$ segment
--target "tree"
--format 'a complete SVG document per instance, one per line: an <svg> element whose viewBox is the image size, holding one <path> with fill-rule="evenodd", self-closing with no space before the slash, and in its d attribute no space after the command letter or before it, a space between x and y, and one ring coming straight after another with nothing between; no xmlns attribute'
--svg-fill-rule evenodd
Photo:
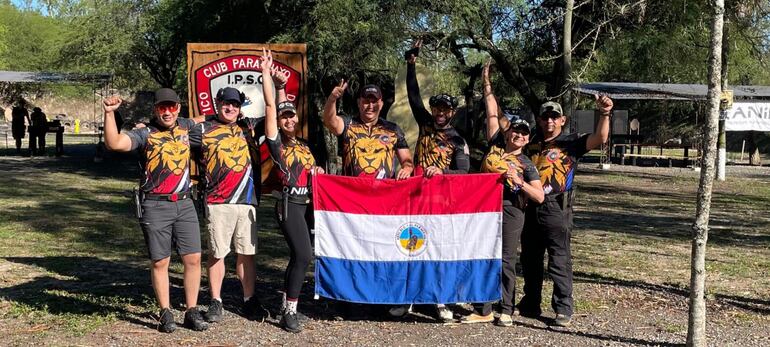
<svg viewBox="0 0 770 347"><path fill-rule="evenodd" d="M708 74L708 116L703 127L705 135L703 141L702 168L699 185L696 209L696 218L692 228L691 276L690 286L688 326L687 345L692 346L706 346L706 339L705 277L706 273L705 264L705 255L708 236L708 227L713 183L715 174L715 164L718 129L717 128L720 110L721 84L721 68L722 40L724 20L724 0L710 0L710 13L712 17Z"/></svg>

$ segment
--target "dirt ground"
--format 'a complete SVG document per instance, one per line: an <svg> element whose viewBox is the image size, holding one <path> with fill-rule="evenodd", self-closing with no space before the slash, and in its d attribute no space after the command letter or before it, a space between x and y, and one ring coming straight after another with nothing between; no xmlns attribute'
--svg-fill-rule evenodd
<svg viewBox="0 0 770 347"><path fill-rule="evenodd" d="M301 334L281 331L274 317L280 298L280 290L287 249L271 216L269 198L260 210L262 229L258 262L258 296L273 316L251 321L238 314L239 284L231 273L224 285L226 318L203 333L181 328L171 335L156 332L155 309L140 233L128 210L128 199L121 194L132 186L136 171L130 158L113 158L108 163L93 164L86 155L57 159L0 157L0 204L5 212L0 217L0 345L135 346L162 345L228 346L245 345L517 345L554 346L677 345L685 343L687 324L687 304L689 273L689 229L693 219L698 173L688 169L619 167L606 171L597 170L593 164L585 164L575 179L580 186L573 237L576 312L572 328L555 330L548 327L550 282L546 283L543 319L514 317L514 327L502 328L491 324L471 325L436 323L432 306L419 306L404 319L389 319L380 306L356 306L346 311L328 300L313 300L310 273L300 303L300 310L312 318ZM711 345L770 346L770 215L770 168L730 167L727 183L716 184L708 258L708 337ZM172 281L172 299L178 324L182 321L181 269L176 258ZM206 286L202 288L199 303L204 310L209 299ZM457 315L467 312L467 306L453 307Z"/></svg>

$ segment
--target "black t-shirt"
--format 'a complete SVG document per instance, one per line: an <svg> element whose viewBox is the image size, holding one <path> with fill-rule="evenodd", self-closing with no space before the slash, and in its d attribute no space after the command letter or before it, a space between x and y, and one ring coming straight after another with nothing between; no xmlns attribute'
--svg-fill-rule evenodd
<svg viewBox="0 0 770 347"><path fill-rule="evenodd" d="M542 141L542 137L539 133L533 137L526 149L527 154L535 165L540 174L540 178L546 195L563 193L572 189L573 181L579 158L588 152L586 148L587 139L589 135L574 134L561 134L550 141L546 142Z"/></svg>
<svg viewBox="0 0 770 347"><path fill-rule="evenodd" d="M340 147L343 160L343 175L347 176L383 178L394 178L396 173L395 169L398 158L396 154L399 149L409 148L403 132L397 124L380 118L370 129L358 117L354 118L344 118L344 130L339 137L341 145Z"/></svg>
<svg viewBox="0 0 770 347"><path fill-rule="evenodd" d="M296 196L305 196L309 194L308 188L310 184L309 177L310 171L315 164L315 160L311 152L309 147L305 141L297 138L290 140L283 141L279 130L275 139L266 139L271 158L276 165L276 169L284 187L288 188L288 194Z"/></svg>
<svg viewBox="0 0 770 347"><path fill-rule="evenodd" d="M185 192L190 189L190 152L189 131L196 124L193 120L186 118L178 118L176 125L171 128L164 128L158 124L154 120L145 127L131 130L124 133L131 139L131 150L140 150L142 175L140 184L141 188L145 193L160 194L167 194Z"/></svg>
<svg viewBox="0 0 770 347"><path fill-rule="evenodd" d="M414 160L415 166L421 166L425 168L432 166L442 169L444 173L468 173L470 168L469 151L466 142L453 127L441 129L436 128L432 114L425 108L420 95L419 85L417 81L414 64L407 64L407 88L409 104L413 115L419 127L419 135L415 150Z"/></svg>
<svg viewBox="0 0 770 347"><path fill-rule="evenodd" d="M490 147L482 162L482 172L497 173L503 174L514 168L525 183L541 179L535 166L523 152L517 155L505 152L506 143L503 132L497 131L490 142ZM505 179L504 182L503 204L521 207L525 207L527 199L525 195L520 193L520 188L516 186L510 179Z"/></svg>
<svg viewBox="0 0 770 347"><path fill-rule="evenodd" d="M260 136L264 136L264 118L254 118L240 117L236 122L225 124L213 116L193 127L190 133L190 145L197 154L196 158L200 163L206 184L207 204L244 204L259 205L259 201L261 189L261 158L257 142Z"/></svg>

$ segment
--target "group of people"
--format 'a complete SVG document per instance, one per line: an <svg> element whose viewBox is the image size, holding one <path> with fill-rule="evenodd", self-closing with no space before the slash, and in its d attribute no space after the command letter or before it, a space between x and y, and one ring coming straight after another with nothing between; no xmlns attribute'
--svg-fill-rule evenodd
<svg viewBox="0 0 770 347"><path fill-rule="evenodd" d="M119 97L104 98L105 146L116 151L138 150L142 158L140 222L151 260L151 279L160 310L159 331L170 332L177 328L170 307L168 273L170 255L174 247L183 261L186 310L184 316L185 327L200 331L223 318L221 292L225 271L224 259L234 246L236 257L236 272L241 282L243 294L242 313L250 317L263 309L254 295L257 236L256 208L260 201L261 174L257 141L263 134L283 187L274 212L291 254L285 273L279 323L286 331L299 332L306 317L298 311L298 300L312 254L312 191L310 175L324 173L317 165L307 143L298 136L300 132L296 107L285 98L286 77L273 69L271 52L266 51L261 62L264 79L265 118L246 118L239 111L246 97L236 89L228 87L218 90L216 116L179 119L180 99L172 89L159 89L155 94L155 118L144 127L117 133L114 114L122 101ZM545 102L536 117L537 129L530 140L531 128L526 120L501 114L492 91L488 63L483 70L489 148L480 171L504 175L502 300L497 325L512 325L512 315L539 316L543 275L543 255L548 251L548 272L554 283L552 302L557 325L569 325L573 310L570 241L572 218L572 184L578 158L607 140L612 100L597 96L596 105L601 116L594 134L581 136L560 133L566 118L558 102ZM357 100L359 115L347 118L337 114L337 101L348 89L344 80L332 90L323 108L323 123L339 140L343 162L342 175L402 180L415 175L430 177L446 174L467 174L470 170L469 150L466 142L450 123L459 103L449 94L431 96L428 109L423 105L414 69L420 46L419 40L406 55L409 104L420 128L414 157L399 125L379 117L383 106L382 93L377 85L366 85L359 90ZM211 300L205 314L197 309L197 299L201 275L201 237L196 210L191 199L190 166L199 165L208 237L208 277ZM495 322L494 303L476 303L474 313L460 318L462 323ZM525 297L515 306L516 253L521 242ZM438 319L453 320L454 315L447 306L437 305ZM399 306L389 309L393 316L408 314L411 306Z"/></svg>
<svg viewBox="0 0 770 347"><path fill-rule="evenodd" d="M31 116L26 107L26 103L23 100L18 102L12 109L12 135L15 141L16 150L17 154L21 154L22 141L25 137L25 133L28 131L30 135L29 144L30 155L45 155L45 139L48 127L47 124L48 121L46 116L39 107L34 107Z"/></svg>

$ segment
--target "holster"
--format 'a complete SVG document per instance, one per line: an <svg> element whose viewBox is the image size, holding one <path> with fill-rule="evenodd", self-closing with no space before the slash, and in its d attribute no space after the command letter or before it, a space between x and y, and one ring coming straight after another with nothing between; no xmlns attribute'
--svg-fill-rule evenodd
<svg viewBox="0 0 770 347"><path fill-rule="evenodd" d="M272 191L271 195L277 199L276 206L276 213L277 219L279 224L284 222L288 213L289 194L284 192Z"/></svg>
<svg viewBox="0 0 770 347"><path fill-rule="evenodd" d="M143 213L142 203L144 200L144 193L140 187L134 187L133 189L133 193L135 208L135 214L138 219L142 219Z"/></svg>
<svg viewBox="0 0 770 347"><path fill-rule="evenodd" d="M560 205L562 209L563 210L567 210L567 209L572 207L573 205L575 194L576 192L574 188L570 190L563 193L558 196L557 197L557 203L558 201Z"/></svg>

